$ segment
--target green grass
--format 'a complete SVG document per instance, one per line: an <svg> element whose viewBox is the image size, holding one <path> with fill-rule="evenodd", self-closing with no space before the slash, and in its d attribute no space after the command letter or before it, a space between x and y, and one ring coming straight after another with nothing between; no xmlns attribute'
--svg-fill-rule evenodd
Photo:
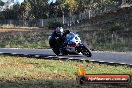
<svg viewBox="0 0 132 88"><path fill-rule="evenodd" d="M46 32L42 30L36 30L34 31L20 31L4 32L0 32L0 47L3 48L49 48L48 40L48 36L50 35L46 34Z"/></svg>
<svg viewBox="0 0 132 88"><path fill-rule="evenodd" d="M89 74L128 74L132 75L132 69L131 67L123 66L112 66L104 64L100 64L96 63L82 61L82 62L77 61L73 61L67 60L66 61L62 60L52 60L54 59L49 60L36 58L18 57L10 56L5 56L1 55L0 58L0 88L97 88L131 88L132 84L132 83L126 84L115 84L117 85L111 84L87 84L81 85L77 84L76 80L77 66L81 64L85 65L89 65L88 66L86 69L86 73Z"/></svg>
<svg viewBox="0 0 132 88"><path fill-rule="evenodd" d="M86 31L88 30L81 31L81 29L78 33L80 34L82 41L92 49L97 50L107 51L111 51L126 52L131 52L132 50L132 40L131 42L132 34L131 36L132 32L131 30L116 30L111 32L111 30L91 31Z"/></svg>

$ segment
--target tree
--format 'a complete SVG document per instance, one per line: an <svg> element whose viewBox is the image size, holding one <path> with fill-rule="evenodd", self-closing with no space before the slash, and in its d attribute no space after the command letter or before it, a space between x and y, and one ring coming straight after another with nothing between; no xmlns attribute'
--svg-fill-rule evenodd
<svg viewBox="0 0 132 88"><path fill-rule="evenodd" d="M56 2L56 3L51 2L49 5L49 18L58 17L63 16L60 14L62 14L59 7L59 3Z"/></svg>
<svg viewBox="0 0 132 88"><path fill-rule="evenodd" d="M0 6L4 6L4 2L3 2L0 0Z"/></svg>
<svg viewBox="0 0 132 88"><path fill-rule="evenodd" d="M38 19L42 19L47 18L49 13L47 12L49 12L48 1L49 0L27 0L30 4L32 9L31 12L34 16L34 17Z"/></svg>
<svg viewBox="0 0 132 88"><path fill-rule="evenodd" d="M0 11L1 11L5 3L0 0Z"/></svg>
<svg viewBox="0 0 132 88"><path fill-rule="evenodd" d="M14 4L12 9L9 10L12 11L12 14L9 14L13 16L12 17L11 19L19 19L21 14L20 13L20 4L16 3L17 4Z"/></svg>
<svg viewBox="0 0 132 88"><path fill-rule="evenodd" d="M21 15L20 14L20 18L24 19L28 19L33 18L33 16L31 12L32 8L31 9L31 4L27 1L26 0L21 4L20 9L20 11L19 11Z"/></svg>
<svg viewBox="0 0 132 88"><path fill-rule="evenodd" d="M77 0L60 0L62 1L58 0L57 1L59 4L60 2L59 6L61 11L62 11L63 17L63 25L64 23L64 19L65 11L67 11L66 14L68 11L70 19L69 20L71 25L71 18L72 14L76 11L78 7L78 3Z"/></svg>
<svg viewBox="0 0 132 88"><path fill-rule="evenodd" d="M73 12L77 10L78 6L78 2L75 0L63 0L61 4L59 5L63 8L67 8L69 11L69 16L71 16Z"/></svg>

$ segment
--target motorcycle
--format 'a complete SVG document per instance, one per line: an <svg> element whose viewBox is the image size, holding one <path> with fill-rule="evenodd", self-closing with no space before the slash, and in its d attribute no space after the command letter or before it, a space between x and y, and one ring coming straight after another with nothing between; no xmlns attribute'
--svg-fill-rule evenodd
<svg viewBox="0 0 132 88"><path fill-rule="evenodd" d="M64 41L63 43L59 37L55 37L51 35L50 37L49 35L49 44L55 54L58 55L62 54L63 55L69 55L82 53L84 55L88 57L91 57L92 55L92 54L88 48L82 43L79 35L75 33L71 32L65 35L63 39L64 39Z"/></svg>

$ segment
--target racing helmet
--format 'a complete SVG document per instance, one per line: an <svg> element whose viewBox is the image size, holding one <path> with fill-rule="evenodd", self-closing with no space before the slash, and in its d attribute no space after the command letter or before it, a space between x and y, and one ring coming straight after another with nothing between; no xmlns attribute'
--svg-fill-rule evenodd
<svg viewBox="0 0 132 88"><path fill-rule="evenodd" d="M55 30L57 34L63 34L63 28L61 27L57 27Z"/></svg>
<svg viewBox="0 0 132 88"><path fill-rule="evenodd" d="M61 33L63 33L63 28L61 26L60 29Z"/></svg>

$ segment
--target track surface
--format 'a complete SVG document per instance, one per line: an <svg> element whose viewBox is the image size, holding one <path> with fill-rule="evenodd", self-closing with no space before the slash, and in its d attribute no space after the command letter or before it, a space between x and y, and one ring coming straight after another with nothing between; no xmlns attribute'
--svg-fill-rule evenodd
<svg viewBox="0 0 132 88"><path fill-rule="evenodd" d="M123 64L132 65L132 52L122 53L124 52L114 52L104 51L106 52L100 51L92 51L92 55L93 55L92 57L88 57L81 55L75 55L61 56L57 56L53 53L51 49L21 49L5 48L0 48L0 53L3 54L7 54L20 55L40 57L40 56L43 57L54 57L63 58L72 59L83 60L81 59L85 60L89 60L95 62L93 61L97 62L106 63L112 63L110 64L114 63Z"/></svg>

